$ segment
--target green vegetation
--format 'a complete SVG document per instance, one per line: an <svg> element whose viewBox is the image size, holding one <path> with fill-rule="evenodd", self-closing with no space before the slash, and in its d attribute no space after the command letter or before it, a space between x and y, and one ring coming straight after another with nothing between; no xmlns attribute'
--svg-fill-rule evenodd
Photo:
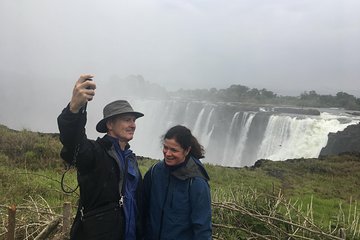
<svg viewBox="0 0 360 240"><path fill-rule="evenodd" d="M331 107L338 108L342 108L350 110L360 110L360 99L354 96L344 92L338 92L335 96L329 95L320 95L313 90L308 92L304 92L299 96L295 97L289 96L280 96L277 94L264 88L264 89L250 88L246 86L238 85L231 85L229 88L216 90L216 88L206 89L187 90L181 89L173 93L172 95L182 98L186 98L203 101L208 101L219 102L217 101L226 102L238 102L252 104L260 104L283 105L302 107L321 107L326 108Z"/></svg>
<svg viewBox="0 0 360 240"><path fill-rule="evenodd" d="M358 187L360 182L360 157L357 153L348 155L323 157L318 159L299 159L280 161L259 160L253 167L235 168L217 166L205 164L211 179L210 183L212 192L213 210L214 239L338 239L346 234L346 239L360 239L359 214L357 207L357 202L360 198L360 191ZM18 205L17 224L23 226L16 230L18 239L33 239L46 225L52 219L61 215L62 205L66 200L72 203L74 214L79 193L67 194L63 193L60 186L60 182L64 167L59 155L61 147L56 134L48 134L36 133L25 130L17 132L0 125L0 219L4 226L0 225L0 240L5 235L6 207L13 204ZM73 188L77 187L75 170L71 170L65 176L65 183L68 187ZM143 157L139 157L139 164L143 174L156 161Z"/></svg>

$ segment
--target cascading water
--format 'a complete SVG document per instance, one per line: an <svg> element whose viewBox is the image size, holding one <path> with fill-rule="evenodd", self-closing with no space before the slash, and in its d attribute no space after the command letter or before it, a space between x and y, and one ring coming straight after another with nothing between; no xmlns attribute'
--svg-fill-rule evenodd
<svg viewBox="0 0 360 240"><path fill-rule="evenodd" d="M237 165L242 162L241 161L245 143L246 143L247 137L251 123L255 115L255 113L244 112L240 114L240 112L236 112L230 125L229 131L228 131L226 144L225 144L223 157L220 165L232 166Z"/></svg>
<svg viewBox="0 0 360 240"><path fill-rule="evenodd" d="M193 133L206 150L204 162L228 166L251 166L259 159L283 160L293 158L307 158L318 157L321 150L326 144L328 133L342 131L349 125L359 123L360 119L350 115L335 113L328 113L323 110L319 116L277 113L271 108L267 109L251 106L245 106L233 103L221 103L215 104L203 102L195 102L175 100L162 101L158 100L130 100L135 110L144 112L145 116L137 121L136 137L131 142L131 146L138 155L161 159L162 155L161 146L161 136L171 127L178 124L184 125L191 129Z"/></svg>

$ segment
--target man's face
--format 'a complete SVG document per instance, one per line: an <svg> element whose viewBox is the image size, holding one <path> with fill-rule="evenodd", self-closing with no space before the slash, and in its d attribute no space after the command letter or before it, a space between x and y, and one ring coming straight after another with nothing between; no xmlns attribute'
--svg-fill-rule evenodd
<svg viewBox="0 0 360 240"><path fill-rule="evenodd" d="M122 142L126 142L126 143L133 139L133 137L136 127L135 120L136 122L136 117L132 114L121 114L111 119L107 122L108 134L113 137L117 138Z"/></svg>

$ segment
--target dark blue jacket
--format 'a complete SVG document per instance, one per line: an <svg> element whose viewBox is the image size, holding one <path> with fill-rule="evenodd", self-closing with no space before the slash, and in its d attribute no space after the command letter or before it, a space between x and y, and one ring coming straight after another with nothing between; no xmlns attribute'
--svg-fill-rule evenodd
<svg viewBox="0 0 360 240"><path fill-rule="evenodd" d="M153 166L145 175L144 179L145 199L145 210L147 217L145 239L152 240L168 240L172 239L181 240L206 240L211 239L212 234L211 217L211 204L210 189L208 183L209 177L200 161L192 157L190 157L185 164L180 167L173 170L166 166L164 162L162 161Z"/></svg>

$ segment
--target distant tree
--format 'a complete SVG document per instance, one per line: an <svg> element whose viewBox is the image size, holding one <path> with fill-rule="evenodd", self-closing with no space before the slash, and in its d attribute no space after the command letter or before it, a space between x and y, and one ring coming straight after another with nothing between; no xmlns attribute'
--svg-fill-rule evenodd
<svg viewBox="0 0 360 240"><path fill-rule="evenodd" d="M336 98L334 96L330 95L320 95L319 98L319 102L320 106L327 107L337 107L339 106L337 102L336 103Z"/></svg>
<svg viewBox="0 0 360 240"><path fill-rule="evenodd" d="M209 95L209 90L207 89L197 89L193 91L194 95L195 100L196 99L203 100L208 100L210 93Z"/></svg>
<svg viewBox="0 0 360 240"><path fill-rule="evenodd" d="M209 94L208 99L210 101L217 101L218 99L218 92L216 88L212 88L209 90Z"/></svg>
<svg viewBox="0 0 360 240"><path fill-rule="evenodd" d="M252 89L248 91L248 95L252 98L259 99L260 95L261 95L260 91L256 88L252 88Z"/></svg>
<svg viewBox="0 0 360 240"><path fill-rule="evenodd" d="M343 107L347 109L352 109L354 110L358 108L360 106L357 106L357 100L354 96L344 92L338 92L336 95L336 99L338 103L339 103L341 107Z"/></svg>
<svg viewBox="0 0 360 240"><path fill-rule="evenodd" d="M271 99L276 98L277 95L272 92L273 91L268 91L268 90L264 88L260 90L260 94L266 98L267 99Z"/></svg>
<svg viewBox="0 0 360 240"><path fill-rule="evenodd" d="M224 89L219 89L217 93L217 97L219 101L227 101L226 92L226 90Z"/></svg>
<svg viewBox="0 0 360 240"><path fill-rule="evenodd" d="M245 97L247 92L249 89L250 88L245 86L239 85L232 85L227 89L226 90L226 96L224 97L230 101L241 101Z"/></svg>
<svg viewBox="0 0 360 240"><path fill-rule="evenodd" d="M358 110L359 112L360 108L360 98L357 98L356 101L356 108L353 110Z"/></svg>
<svg viewBox="0 0 360 240"><path fill-rule="evenodd" d="M211 88L209 92L211 94L217 94L217 89L215 88Z"/></svg>
<svg viewBox="0 0 360 240"><path fill-rule="evenodd" d="M320 107L319 100L319 96L316 92L315 90L312 90L308 92L304 91L300 96L300 100L298 105L305 107Z"/></svg>
<svg viewBox="0 0 360 240"><path fill-rule="evenodd" d="M315 90L312 90L308 92L307 91L303 92L300 96L300 99L305 100L313 100L318 99L319 95L317 94Z"/></svg>

